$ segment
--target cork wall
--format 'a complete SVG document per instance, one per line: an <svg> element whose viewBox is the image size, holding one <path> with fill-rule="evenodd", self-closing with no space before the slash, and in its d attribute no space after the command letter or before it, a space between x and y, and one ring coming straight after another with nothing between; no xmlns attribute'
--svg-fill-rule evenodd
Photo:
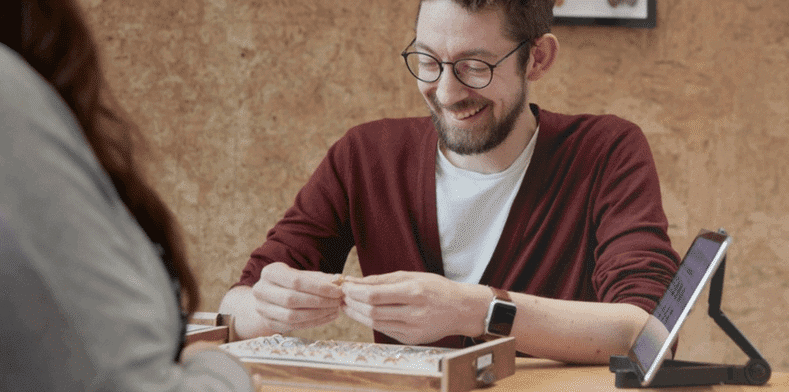
<svg viewBox="0 0 789 392"><path fill-rule="evenodd" d="M412 39L417 1L360 0L81 0L103 51L105 67L113 89L150 141L149 167L154 184L174 210L184 228L203 297L202 310L215 311L223 294L237 278L250 252L261 243L267 230L277 221L327 150L351 125L380 118L426 115L426 107L398 54ZM656 29L555 26L561 47L558 63L544 79L533 85L531 100L549 110L570 113L612 113L638 123L647 135L657 163L673 246L683 254L698 229L724 227L734 238L727 264L723 310L778 370L789 371L789 203L789 156L789 2L778 0L718 0L713 3L688 0L659 0ZM743 363L745 357L707 317L705 299L683 330L678 357L701 361ZM302 336L370 341L371 331L344 317L332 324L298 333ZM353 254L346 270L358 274Z"/></svg>

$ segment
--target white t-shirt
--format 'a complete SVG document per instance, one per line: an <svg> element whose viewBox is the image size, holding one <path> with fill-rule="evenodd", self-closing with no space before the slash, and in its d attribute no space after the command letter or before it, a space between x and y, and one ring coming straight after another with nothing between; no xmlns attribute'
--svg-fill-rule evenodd
<svg viewBox="0 0 789 392"><path fill-rule="evenodd" d="M484 174L458 168L451 164L439 148L436 165L436 186L438 225L445 276L454 282L479 283L497 245L516 195L522 183L525 173L533 154L539 126L527 146L510 167L500 173Z"/></svg>

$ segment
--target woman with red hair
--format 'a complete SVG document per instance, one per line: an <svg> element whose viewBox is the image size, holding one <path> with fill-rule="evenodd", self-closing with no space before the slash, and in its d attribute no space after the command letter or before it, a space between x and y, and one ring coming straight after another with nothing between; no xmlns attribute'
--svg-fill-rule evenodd
<svg viewBox="0 0 789 392"><path fill-rule="evenodd" d="M134 154L140 140L137 128L127 120L110 93L100 68L96 47L77 5L71 0L4 0L0 6L0 235L0 308L4 310L0 331L0 390L19 391L237 391L252 390L249 376L237 360L217 349L195 349L181 355L186 319L198 306L198 288L186 261L185 246L172 213L146 181Z"/></svg>

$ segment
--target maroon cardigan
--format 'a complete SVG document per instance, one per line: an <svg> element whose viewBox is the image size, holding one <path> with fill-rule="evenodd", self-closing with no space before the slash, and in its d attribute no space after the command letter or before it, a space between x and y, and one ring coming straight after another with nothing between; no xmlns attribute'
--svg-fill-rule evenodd
<svg viewBox="0 0 789 392"><path fill-rule="evenodd" d="M672 248L667 233L667 220L662 208L658 176L646 138L636 125L614 116L562 115L531 107L539 117L540 129L535 151L496 248L480 283L513 291L560 299L633 304L651 312L677 269L679 257ZM436 211L435 178L437 135L430 118L382 119L352 128L330 150L280 222L271 229L264 244L253 252L237 285L253 285L259 278L262 267L279 260L297 268L340 273L351 248L355 245L364 276L401 270L443 273ZM433 344L454 347L461 345L460 340L452 337ZM394 340L376 332L376 342L390 342Z"/></svg>

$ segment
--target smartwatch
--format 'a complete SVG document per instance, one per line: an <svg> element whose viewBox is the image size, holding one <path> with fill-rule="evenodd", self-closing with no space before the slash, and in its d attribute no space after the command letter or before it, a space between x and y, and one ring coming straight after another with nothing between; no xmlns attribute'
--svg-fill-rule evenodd
<svg viewBox="0 0 789 392"><path fill-rule="evenodd" d="M517 309L516 305L512 301L507 291L496 288L490 287L493 292L494 297L489 306L485 322L485 329L484 334L473 339L478 340L487 341L502 337L509 336L511 332Z"/></svg>

